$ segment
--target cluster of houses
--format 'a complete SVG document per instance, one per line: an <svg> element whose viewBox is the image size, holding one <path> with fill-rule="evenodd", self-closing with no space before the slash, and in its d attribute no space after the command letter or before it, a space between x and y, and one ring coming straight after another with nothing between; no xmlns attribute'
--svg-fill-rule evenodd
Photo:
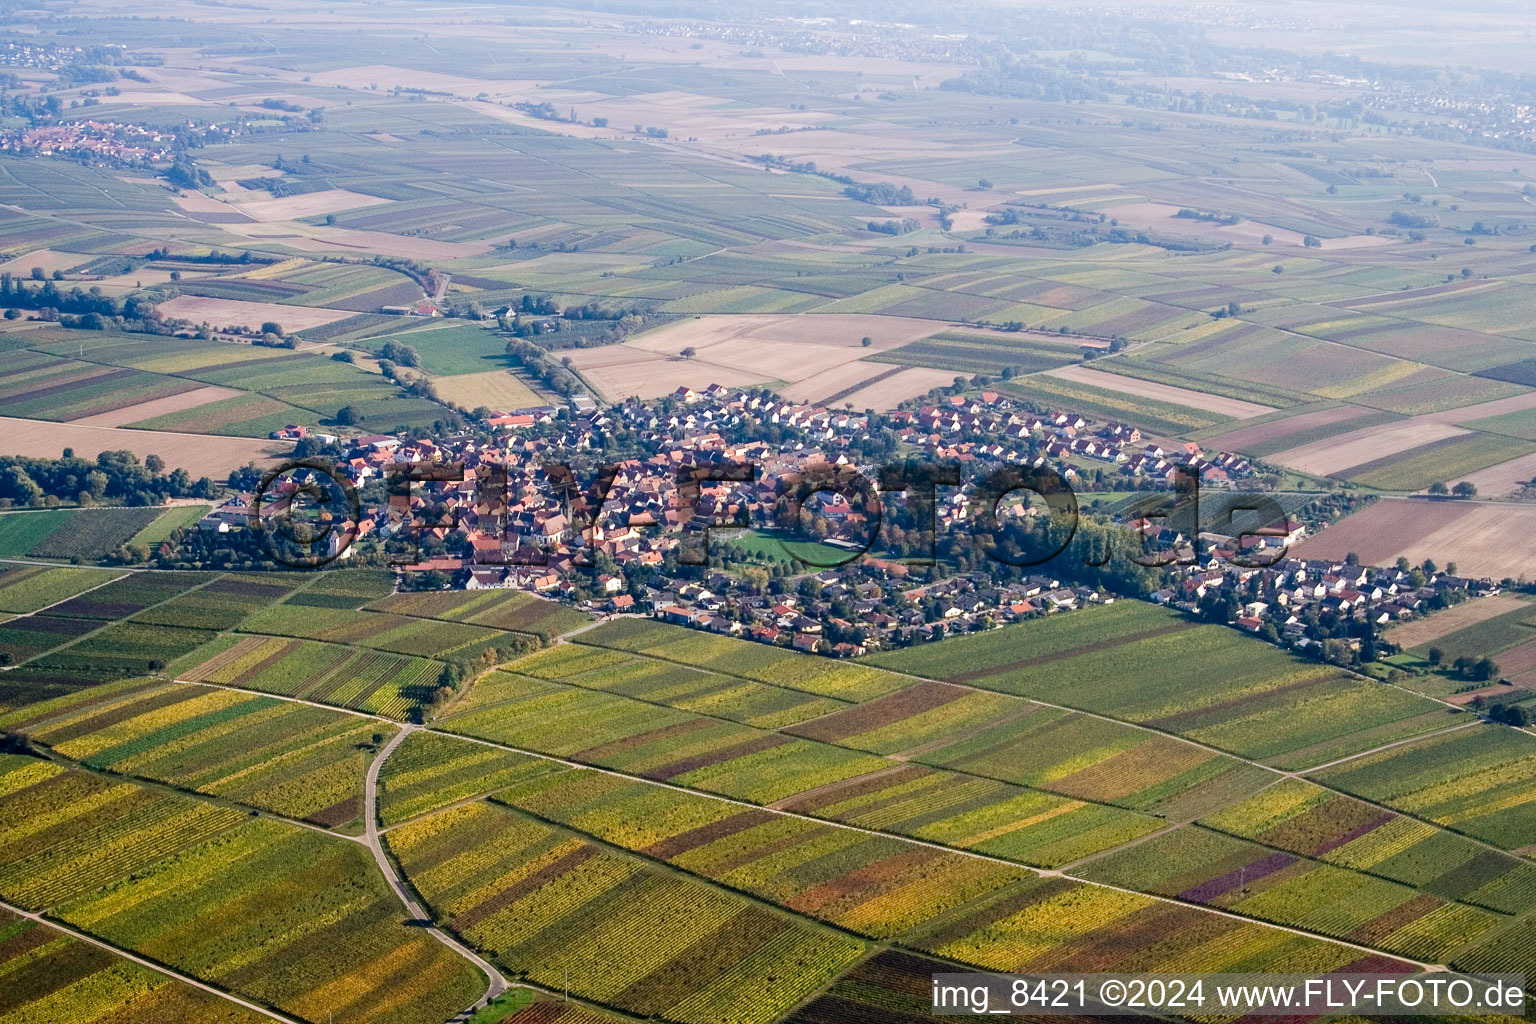
<svg viewBox="0 0 1536 1024"><path fill-rule="evenodd" d="M73 120L50 125L18 129L0 134L0 151L20 154L100 159L121 164L170 160L174 152L177 133L127 124L89 120Z"/></svg>
<svg viewBox="0 0 1536 1024"><path fill-rule="evenodd" d="M874 559L808 575L797 590L742 595L732 577L718 572L702 583L682 583L648 595L655 616L667 622L812 653L851 658L886 647L923 642L1101 602L1111 604L1115 598L1087 587L1063 587L1058 579L1035 575L1022 581L998 584L985 572L968 573L918 587L907 584L905 565Z"/></svg>
<svg viewBox="0 0 1536 1024"><path fill-rule="evenodd" d="M1281 557L1268 564L1235 565L1230 560L1231 551L1212 551L1207 557L1183 568L1173 584L1152 594L1152 601L1198 614L1213 606L1225 606L1225 615L1236 627L1301 651L1335 640L1358 652L1363 637L1373 635L1376 629L1437 610L1464 598L1497 594L1502 586L1493 580L1468 578L1431 566L1375 568L1343 561Z"/></svg>
<svg viewBox="0 0 1536 1024"><path fill-rule="evenodd" d="M952 395L944 404L894 413L889 418L897 426L901 440L936 457L1054 464L1066 479L1077 484L1088 479L1093 469L1111 468L1120 476L1169 482L1180 468L1199 473L1204 484L1217 486L1256 475L1255 465L1243 456L1227 452L1206 453L1197 442L1165 445L1144 439L1141 431L1133 425L1112 421L1097 424L1075 412L1059 410L1037 412L1020 409L1010 398L995 391L983 391L976 395Z"/></svg>

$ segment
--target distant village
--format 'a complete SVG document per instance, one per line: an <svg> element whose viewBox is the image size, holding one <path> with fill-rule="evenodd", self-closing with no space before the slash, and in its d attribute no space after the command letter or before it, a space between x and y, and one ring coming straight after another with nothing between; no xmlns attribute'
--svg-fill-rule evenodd
<svg viewBox="0 0 1536 1024"><path fill-rule="evenodd" d="M74 120L60 123L14 130L0 134L0 152L19 155L60 156L101 160L117 164L163 161L173 159L177 137L174 132L151 129L131 124L92 120Z"/></svg>

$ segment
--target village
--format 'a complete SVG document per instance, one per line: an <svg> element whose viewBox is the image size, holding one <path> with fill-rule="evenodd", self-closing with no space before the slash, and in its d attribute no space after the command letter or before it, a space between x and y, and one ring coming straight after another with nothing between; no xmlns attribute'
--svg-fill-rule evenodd
<svg viewBox="0 0 1536 1024"><path fill-rule="evenodd" d="M372 434L346 441L293 426L277 435L343 452L337 468L368 498L349 547L332 553L348 559L358 550L386 550L406 586L533 591L603 615L637 615L811 653L847 658L1116 600L1113 590L1052 572L955 572L890 555L865 510L843 492L821 491L808 498L800 521L819 556L808 555L785 530L781 480L810 472L876 475L870 465L889 456L961 467L963 484L933 494L936 535L973 528L975 479L1001 466L1052 467L1088 500L1097 490L1144 491L1151 502L1167 501L1182 474L1219 493L1259 485L1266 468L1240 456L1148 441L1137 427L1060 410L1033 411L994 391L965 392L876 416L783 401L770 393L712 386L697 391L683 387L659 402L632 400L602 409L590 400L493 413L478 432L440 438ZM1240 538L1145 513L1116 517L1157 567L1157 585L1137 595L1319 657L1346 662L1377 657L1376 628L1499 589L1493 581L1459 578L1453 565L1371 568L1348 561L1302 559L1288 554L1326 514L1297 512ZM202 521L204 530L241 529L253 516L252 497L242 494ZM755 466L752 480L704 480L692 496L679 483L721 463ZM690 566L681 549L707 522L710 559ZM1040 514L1017 496L997 509L999 521ZM408 498L383 482L417 464ZM604 465L612 480L592 469L593 484L579 484L571 464ZM783 553L765 560L761 545L736 546L747 535ZM778 440L757 440L771 426Z"/></svg>

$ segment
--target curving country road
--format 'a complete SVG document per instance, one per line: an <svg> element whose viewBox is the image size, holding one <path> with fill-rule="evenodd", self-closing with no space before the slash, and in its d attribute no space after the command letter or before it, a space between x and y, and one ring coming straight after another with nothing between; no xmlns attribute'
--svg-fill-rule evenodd
<svg viewBox="0 0 1536 1024"><path fill-rule="evenodd" d="M431 920L424 908L414 899L383 848L379 832L378 780L383 764L394 750L410 735L421 727L416 724L404 724L391 740L383 746L368 768L365 782L364 815L366 830L363 840L372 852L381 873L405 908L408 917L419 920ZM487 991L467 1012L480 1008L512 987L498 969L453 937L435 926L427 926L426 930L442 943L478 967L488 977Z"/></svg>

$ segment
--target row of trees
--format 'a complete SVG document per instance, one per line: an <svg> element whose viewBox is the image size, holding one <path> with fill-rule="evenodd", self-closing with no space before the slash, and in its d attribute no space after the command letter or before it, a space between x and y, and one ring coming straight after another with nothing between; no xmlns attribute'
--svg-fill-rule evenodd
<svg viewBox="0 0 1536 1024"><path fill-rule="evenodd" d="M66 449L60 459L45 459L6 455L0 457L0 500L14 506L39 506L61 502L87 504L106 503L138 506L158 504L171 497L213 498L219 493L216 484L206 476L194 480L184 468L167 469L165 461L158 455L147 455L142 463L131 450L103 451L94 462L76 457L72 449Z"/></svg>

